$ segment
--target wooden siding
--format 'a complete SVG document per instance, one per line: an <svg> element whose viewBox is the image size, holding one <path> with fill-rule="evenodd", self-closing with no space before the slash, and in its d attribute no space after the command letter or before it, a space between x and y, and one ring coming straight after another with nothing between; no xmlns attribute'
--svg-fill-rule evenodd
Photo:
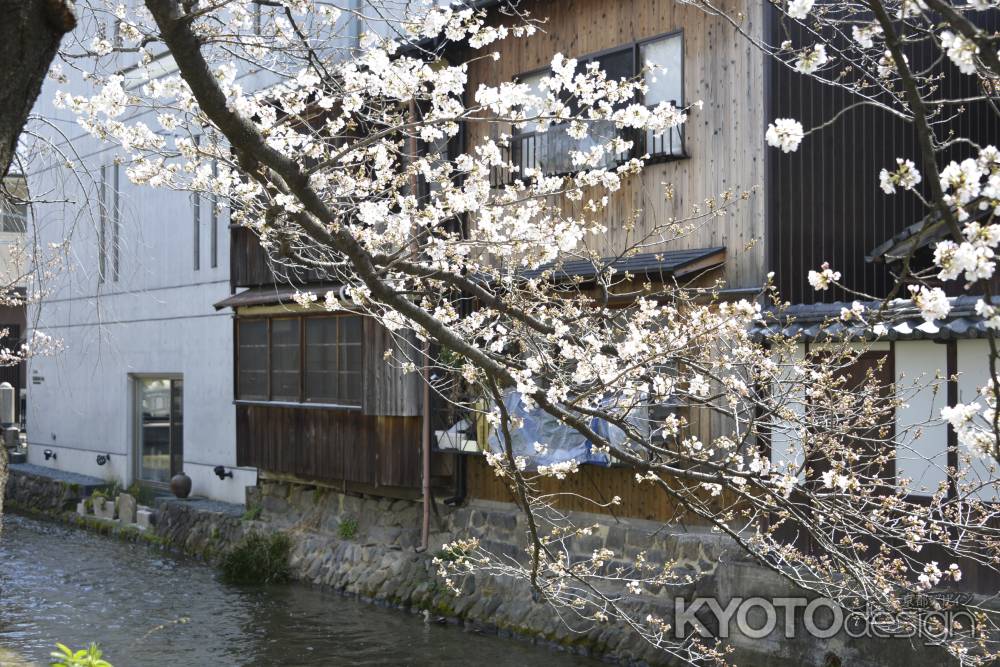
<svg viewBox="0 0 1000 667"><path fill-rule="evenodd" d="M604 467L593 465L582 465L579 472L562 481L551 478L540 480L540 490L546 493L559 492L578 496L561 496L555 504L561 510L598 513L656 521L687 520L691 526L705 523L697 517L690 516L665 493L648 485L640 486L635 483L635 471L627 467ZM514 498L510 489L495 473L481 456L469 456L467 468L467 489L471 497L502 502L513 502ZM616 494L621 500L621 504L604 510L600 509L580 496L609 503Z"/></svg>
<svg viewBox="0 0 1000 667"><path fill-rule="evenodd" d="M236 406L237 424L237 465L257 467L264 470L331 482L343 481L368 485L418 488L420 484L420 419L411 417L380 417L365 415L359 411L285 407L241 404Z"/></svg>
<svg viewBox="0 0 1000 667"><path fill-rule="evenodd" d="M805 138L797 152L786 154L772 148L768 153L768 252L782 298L795 303L842 300L849 297L835 289L817 293L807 282L807 273L827 261L842 274L842 280L853 289L884 297L892 286L892 277L885 264L866 263L865 258L876 247L927 215L915 195L901 191L889 197L880 190L878 174L882 168L894 169L896 157L911 158L921 170L915 132L905 121L868 105L848 110L835 124ZM767 72L771 82L767 118L795 118L808 130L821 125L857 99L840 88L821 84L769 59ZM983 145L1000 143L1000 126L986 104L973 104L958 119L947 123L959 136L973 139ZM944 98L958 99L981 93L976 78L959 73L945 58L942 65L946 74L939 93ZM790 38L797 44L815 41L790 24L781 25L772 15L772 44ZM943 160L962 159L972 154L968 146L960 145L944 153ZM926 54L910 52L909 60L914 68L928 67Z"/></svg>
<svg viewBox="0 0 1000 667"><path fill-rule="evenodd" d="M587 55L676 30L684 30L684 95L686 101L704 100L703 110L693 109L685 128L687 158L650 165L641 177L629 179L613 198L603 220L608 232L587 238L588 246L604 256L622 251L656 224L687 217L708 198L718 197L725 189L744 190L763 184L763 56L729 25L692 6L670 0L637 0L630 2L609 2L605 0L568 0L556 2L523 2L518 7L548 21L533 38L510 38L495 46L502 53L499 62L483 57L470 65L468 91L475 91L481 83L497 83L548 65L556 52L572 57ZM758 195L724 216L703 220L684 238L652 243L642 251L721 246L727 247L726 278L730 287L754 287L764 281L764 253L764 198ZM746 2L742 12L748 17L742 27L753 35L761 34L761 3ZM473 145L490 131L482 123L468 127L469 144ZM668 197L664 184L672 185L673 197Z"/></svg>
<svg viewBox="0 0 1000 667"><path fill-rule="evenodd" d="M291 276L285 267L278 267L277 273L273 263L261 246L257 237L250 229L233 224L230 228L230 285L232 290L243 287L259 287L277 284L300 284L304 282L329 282L329 278L316 271L310 270L294 271Z"/></svg>
<svg viewBox="0 0 1000 667"><path fill-rule="evenodd" d="M370 415L414 417L422 414L423 382L418 372L404 373L401 367L403 360L411 359L415 364L420 362L415 346L421 345L411 333L404 344L397 343L386 329L369 317L365 317L363 332L363 411ZM384 354L389 351L393 356L387 360Z"/></svg>
<svg viewBox="0 0 1000 667"><path fill-rule="evenodd" d="M263 286L274 283L274 278L266 255L252 231L241 226L233 225L230 229L230 276L231 288Z"/></svg>

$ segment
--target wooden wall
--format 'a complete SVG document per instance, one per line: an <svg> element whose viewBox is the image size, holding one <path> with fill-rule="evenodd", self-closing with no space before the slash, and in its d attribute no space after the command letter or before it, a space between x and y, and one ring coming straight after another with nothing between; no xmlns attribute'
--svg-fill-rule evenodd
<svg viewBox="0 0 1000 667"><path fill-rule="evenodd" d="M363 359L362 369L364 381L363 394L363 410L366 414L386 416L421 416L424 385L419 372L405 373L402 364L408 360L418 366L423 365L417 348L420 344L412 333L402 334L404 341L395 340L390 332L370 317L365 317L363 321ZM386 360L386 351L393 356Z"/></svg>
<svg viewBox="0 0 1000 667"><path fill-rule="evenodd" d="M693 109L685 126L687 158L649 165L640 177L628 180L602 217L607 233L586 238L588 247L605 256L619 252L657 225L691 216L693 210L728 189L738 192L764 186L764 58L737 30L693 6L670 0L636 0L617 2L602 0L564 0L521 2L518 7L548 22L531 38L511 38L487 48L501 51L500 61L484 58L470 64L468 90L475 91L481 83L498 83L548 65L556 52L569 57L583 56L677 30L684 30L684 94L686 103L703 100L703 109ZM767 270L764 257L765 201L762 191L725 215L700 221L684 238L649 245L642 251L726 246L725 278L729 287L756 287L763 283ZM544 489L574 492L593 498L622 497L622 504L607 513L653 520L667 520L684 514L664 493L634 484L634 469L588 465L563 482L544 480ZM510 491L495 475L483 459L469 457L467 484L471 497L510 502ZM743 28L755 37L762 34L762 3L722 0L725 9L741 9L747 17ZM730 429L723 419L691 411L692 431L706 441ZM569 511L596 511L591 503L567 497L560 500L560 506ZM468 127L468 143L473 146L490 132L484 123ZM667 183L673 196L667 197Z"/></svg>
<svg viewBox="0 0 1000 667"><path fill-rule="evenodd" d="M253 466L269 472L295 475L314 480L419 489L421 470L422 382L416 373L403 374L398 361L387 361L383 355L386 350L396 350L393 340L383 328L370 318L363 317L362 406L356 409L307 405L269 405L265 402L237 403L237 465ZM300 313L306 316L330 316L321 307L305 308L293 305L240 308L239 317L287 316Z"/></svg>
<svg viewBox="0 0 1000 667"><path fill-rule="evenodd" d="M383 417L364 415L360 410L339 410L252 405L237 405L237 465L257 467L263 470L331 482L346 481L365 485L419 488L421 472L420 453L420 417Z"/></svg>
<svg viewBox="0 0 1000 667"><path fill-rule="evenodd" d="M279 284L299 284L305 282L328 282L329 278L318 271L301 269L292 271L283 266L276 267L262 247L255 233L248 228L233 224L230 228L230 283L232 291L242 287L258 287Z"/></svg>
<svg viewBox="0 0 1000 667"><path fill-rule="evenodd" d="M685 128L688 158L649 166L641 177L631 179L613 200L603 219L608 233L588 238L587 243L605 257L621 250L654 225L689 216L695 208L728 189L743 190L764 184L763 57L733 27L693 6L671 0L637 0L618 2L603 0L565 0L552 2L522 1L518 7L548 21L541 32L529 38L511 38L487 48L501 51L499 62L485 57L469 65L469 91L475 91L481 82L497 83L548 65L556 52L574 58L680 29L684 32L684 93L687 103L702 99L704 108L692 110ZM763 240L764 228L764 199L758 195L727 215L705 220L686 236L668 243L655 243L644 250L727 246L726 277L731 288L760 286L765 276ZM756 36L761 34L762 3L724 0L726 9L742 7L747 18L743 28ZM490 131L482 123L469 128L470 146ZM635 231L630 232L628 223L637 209L639 213ZM665 184L672 185L673 197L668 199Z"/></svg>
<svg viewBox="0 0 1000 667"><path fill-rule="evenodd" d="M768 253L782 297L794 303L841 300L854 298L835 289L817 293L807 282L807 273L828 260L851 288L880 298L888 294L894 283L888 266L864 260L875 248L928 214L914 194L901 191L888 197L879 187L879 173L882 168L894 169L896 157L911 158L921 168L916 134L911 124L869 105L848 109L836 123L806 137L796 153L785 154L773 149L768 152L767 198L769 227ZM821 84L769 59L767 67L771 83L767 118L797 118L806 130L820 126L858 99L839 88ZM932 44L909 46L908 58L913 69L932 67L945 74L937 94L944 99L961 99L982 94L977 78L962 74ZM945 122L936 117L939 139L945 139L949 129L982 145L1000 145L1000 125L987 103L967 104L963 113ZM790 37L796 44L815 41L790 21L782 24L771 18L772 44ZM967 158L974 152L964 143L944 151L938 163ZM984 12L977 16L985 19L991 14ZM1000 25L983 26L995 31Z"/></svg>
<svg viewBox="0 0 1000 667"><path fill-rule="evenodd" d="M703 525L703 520L689 514L664 492L654 489L649 485L641 486L636 484L633 469L625 467L605 467L593 465L581 466L578 473L560 481L553 478L545 478L538 483L540 490L548 493L557 492L581 496L603 502L610 502L615 495L621 497L621 504L604 510L580 497L568 495L560 497L556 504L561 509L568 511L599 513L620 517L628 517L654 521L686 521L693 525ZM468 457L467 476L468 493L471 497L502 502L514 502L511 490L495 473L482 457Z"/></svg>

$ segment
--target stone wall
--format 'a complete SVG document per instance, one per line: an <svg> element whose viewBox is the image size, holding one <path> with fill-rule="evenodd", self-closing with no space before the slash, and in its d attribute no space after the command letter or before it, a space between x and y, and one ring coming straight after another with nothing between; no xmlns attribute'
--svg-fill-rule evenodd
<svg viewBox="0 0 1000 667"><path fill-rule="evenodd" d="M60 511L71 508L86 491L86 486L79 483L18 470L21 466L11 466L9 472L4 495L6 504L13 508L24 508L46 512Z"/></svg>
<svg viewBox="0 0 1000 667"><path fill-rule="evenodd" d="M248 494L248 505L261 509L257 527L283 530L294 536L293 569L299 579L384 604L429 612L481 631L494 632L627 663L662 664L665 656L618 623L569 627L544 604L535 603L526 583L483 575L466 577L459 597L444 587L430 560L441 546L458 538L475 536L492 553L524 558L527 528L524 518L510 504L473 500L456 509L437 504L432 520L431 544L426 554L413 551L419 540L421 504L409 501L357 497L299 485L265 482ZM603 515L574 515L577 525L597 524L591 535L571 543L572 557L588 555L602 546L633 559L642 550L651 562L676 562L676 566L707 574L691 585L644 593L640 619L651 611L670 619L675 597L717 597L723 604L735 597L797 597L803 594L775 574L746 559L726 538L698 528L686 533L663 533L661 524L632 519L615 520ZM817 639L809 636L799 622L794 640L783 637L783 618L776 631L764 639L754 639L732 632L733 661L741 665L795 666L869 665L910 667L945 664L941 653L915 652L910 645L882 640ZM344 523L354 529L348 536L340 528Z"/></svg>
<svg viewBox="0 0 1000 667"><path fill-rule="evenodd" d="M421 504L409 501L347 495L323 488L267 481L247 489L247 509L208 501L168 501L158 504L154 525L146 531L117 527L110 531L129 538L136 536L213 562L249 531L284 532L292 538L291 568L295 578L380 604L429 614L439 620L626 663L663 664L664 656L618 623L570 628L545 605L534 602L527 584L507 578L475 574L461 582L462 595L456 597L437 576L432 560L444 544L458 538L477 536L488 550L515 558L523 557L526 544L524 519L508 504L472 500L455 509L436 504L429 550L419 553ZM652 562L672 562L707 574L688 586L644 592L641 613L652 611L670 618L675 597L716 597L724 604L734 597L792 597L802 595L775 574L747 560L722 537L704 531L664 534L659 524L629 519L615 520L599 515L578 515L579 526L598 522L592 533L570 546L575 555L588 555L601 546L633 558L641 549ZM945 664L942 656L887 640L849 640L839 635L829 639L813 639L798 626L794 640L783 637L783 619L775 632L762 640L731 634L729 641L734 648L733 661L741 665L807 665L818 667L841 665L917 666ZM44 492L17 479L13 492L45 509L65 503L54 486L52 500L43 500Z"/></svg>

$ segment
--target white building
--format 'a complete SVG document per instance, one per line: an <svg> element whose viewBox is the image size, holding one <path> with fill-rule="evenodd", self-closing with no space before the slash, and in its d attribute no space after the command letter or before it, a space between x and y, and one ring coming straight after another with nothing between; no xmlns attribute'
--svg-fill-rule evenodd
<svg viewBox="0 0 1000 667"><path fill-rule="evenodd" d="M32 195L55 203L35 203L30 226L40 248L61 258L60 266L38 282L46 294L39 303L29 306L28 327L57 338L65 348L54 356L34 357L28 363L27 433L30 463L119 481L127 485L135 481L163 488L180 470L193 478L193 494L242 503L246 486L256 483L256 470L235 468L235 432L232 378L232 321L229 312L217 312L211 305L230 294L228 213L202 197L130 184L125 165L114 164L118 151L87 136L69 112L53 108L54 83L49 81L35 109L62 133L51 132L52 148L29 146L28 184ZM234 475L220 479L213 471L219 465ZM64 157L76 162L74 169L67 168Z"/></svg>
<svg viewBox="0 0 1000 667"><path fill-rule="evenodd" d="M27 427L30 463L118 480L127 485L134 481L161 486L182 469L193 480L193 494L242 503L245 486L256 483L256 469L236 467L232 313L212 306L230 295L228 214L203 197L130 184L124 164L114 164L121 152L86 135L71 112L54 107L55 90L90 96L95 91L68 67L66 82L47 81L34 111L49 123L32 129L49 137L51 147L38 142L23 152L29 159L26 174L31 195L52 203L35 203L29 235L46 251L41 263L48 263L49 245L69 241L54 251L63 259L57 271L39 281L45 297L28 311L28 336L34 329L60 340L65 350L54 356L32 358L28 365ZM348 8L334 32L339 49L359 49L364 13L364 29L391 35L394 21L381 9L361 12L365 0L345 0L340 6ZM122 53L103 68L106 74L121 73L125 90L138 90L146 81L128 61L136 56ZM76 36L85 45L95 36L113 38L116 22L111 18L78 28ZM177 72L171 56L162 53L147 69L148 76L167 76ZM274 82L267 71L241 73L242 83L248 91ZM255 19L257 31L282 9L257 5ZM220 479L213 470L220 465L234 476ZM152 113L144 120L151 129L160 127Z"/></svg>

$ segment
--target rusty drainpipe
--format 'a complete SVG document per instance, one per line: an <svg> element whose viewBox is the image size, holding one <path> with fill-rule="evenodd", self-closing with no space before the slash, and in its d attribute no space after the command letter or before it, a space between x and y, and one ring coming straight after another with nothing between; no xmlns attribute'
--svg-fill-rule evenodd
<svg viewBox="0 0 1000 667"><path fill-rule="evenodd" d="M430 482L431 459L430 391L429 387L430 373L430 342L426 341L423 348L425 359L423 371L423 404L422 443L422 496L423 504L420 551L425 551L429 545L431 489ZM412 155L416 156L419 149L415 136L411 136L409 141ZM411 119L417 119L417 110L415 102L411 100L409 104L409 112ZM418 194L419 183L415 177L411 177L411 187L414 194Z"/></svg>
<svg viewBox="0 0 1000 667"><path fill-rule="evenodd" d="M429 545L431 489L430 481L431 461L431 442L430 438L431 428L429 376L429 342L424 344L425 361L423 373L423 412L422 435L422 463L423 467L422 480L423 511L421 537L421 551L425 551Z"/></svg>

